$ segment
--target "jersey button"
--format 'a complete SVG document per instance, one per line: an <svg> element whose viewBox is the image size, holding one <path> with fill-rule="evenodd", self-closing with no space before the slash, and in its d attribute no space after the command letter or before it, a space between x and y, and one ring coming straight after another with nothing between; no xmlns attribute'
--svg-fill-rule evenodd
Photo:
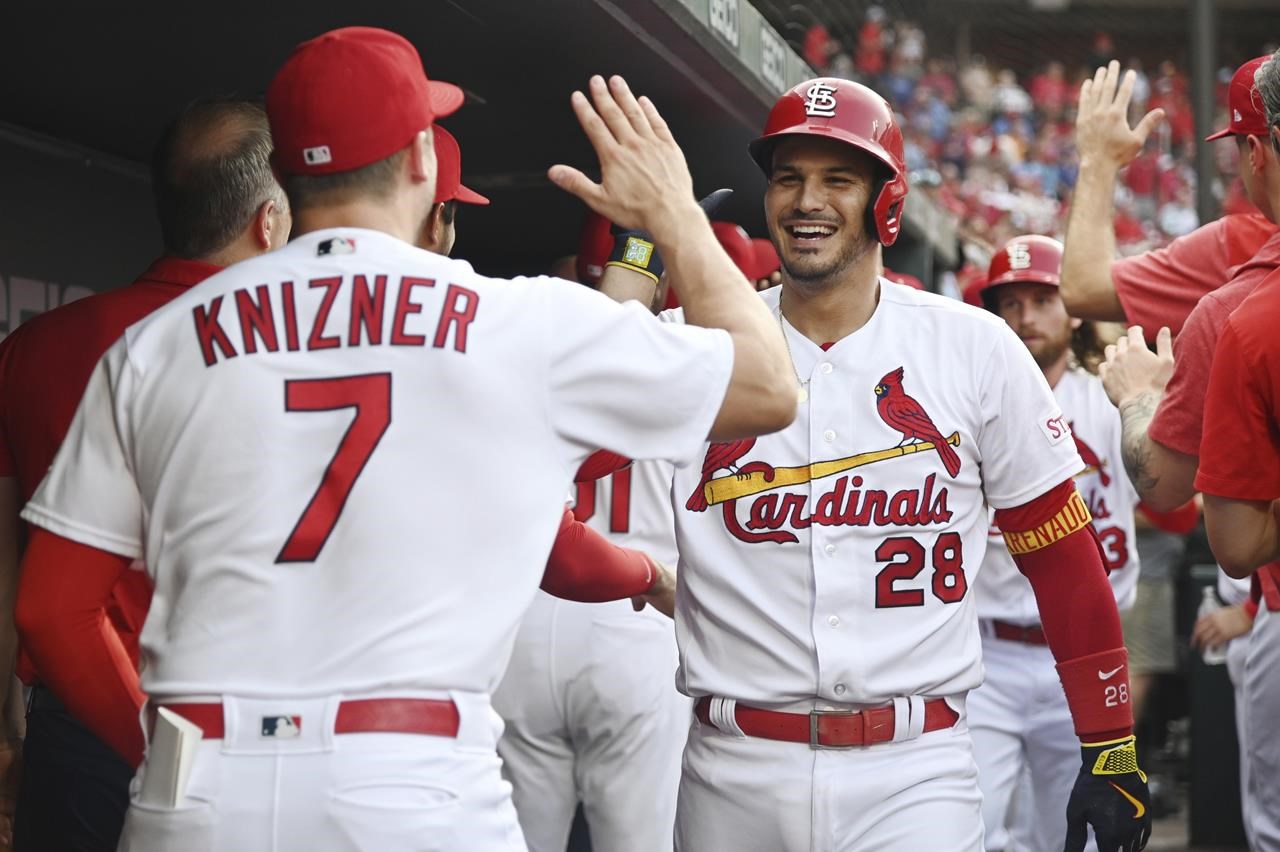
<svg viewBox="0 0 1280 852"><path fill-rule="evenodd" d="M837 549L834 544L829 544L825 545L824 550L827 555L834 555Z"/></svg>
<svg viewBox="0 0 1280 852"><path fill-rule="evenodd" d="M828 619L828 624L833 628L838 626L840 622L839 617L835 615L831 615Z"/></svg>
<svg viewBox="0 0 1280 852"><path fill-rule="evenodd" d="M828 362L825 362L820 365L820 369L822 373L828 375L832 373L834 368L832 364Z"/></svg>
<svg viewBox="0 0 1280 852"><path fill-rule="evenodd" d="M845 684L840 683L834 684L834 690L835 694L839 695L843 695L846 690Z"/></svg>
<svg viewBox="0 0 1280 852"><path fill-rule="evenodd" d="M829 443L834 441L836 437L835 431L828 429L823 434L824 440Z"/></svg>

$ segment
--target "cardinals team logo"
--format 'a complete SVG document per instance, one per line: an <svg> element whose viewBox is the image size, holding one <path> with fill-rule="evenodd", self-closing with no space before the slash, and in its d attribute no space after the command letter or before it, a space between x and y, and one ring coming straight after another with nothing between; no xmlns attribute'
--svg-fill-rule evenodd
<svg viewBox="0 0 1280 852"><path fill-rule="evenodd" d="M1099 474L1099 482L1104 487L1109 487L1111 478L1106 469L1108 464L1095 451L1084 442L1074 430L1074 423L1072 423L1072 436L1078 452L1086 467L1077 476L1095 473Z"/></svg>
<svg viewBox="0 0 1280 852"><path fill-rule="evenodd" d="M835 87L821 81L817 81L806 90L805 108L807 116L834 117L837 104L834 95L837 90Z"/></svg>
<svg viewBox="0 0 1280 852"><path fill-rule="evenodd" d="M921 404L905 392L902 385L905 370L900 366L884 376L874 389L878 414L886 424L902 433L903 437L900 447L910 443L921 443L930 445L936 450L943 465L952 479L957 476L961 468L961 459L951 446L950 439L943 437Z"/></svg>
<svg viewBox="0 0 1280 852"><path fill-rule="evenodd" d="M884 376L874 389L877 411L884 422L901 433L903 437L896 446L798 466L776 468L762 461L740 464L743 457L755 447L755 439L713 444L709 447L702 467L700 481L685 503L688 511L702 512L715 505L726 504L726 512L730 511L732 502L778 489L806 483L869 465L922 452L936 452L944 469L951 478L957 477L962 467L961 459L953 448L960 445L959 432L944 437L919 402L905 393L902 384L904 369L899 367ZM925 517L928 512L917 512L916 517ZM728 474L716 475L727 469Z"/></svg>

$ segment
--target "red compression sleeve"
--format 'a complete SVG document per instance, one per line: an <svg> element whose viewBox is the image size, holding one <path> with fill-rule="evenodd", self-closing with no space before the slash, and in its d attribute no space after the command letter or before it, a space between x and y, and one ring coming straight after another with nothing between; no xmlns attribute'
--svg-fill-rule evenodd
<svg viewBox="0 0 1280 852"><path fill-rule="evenodd" d="M653 585L658 575L646 554L614 545L599 533L575 519L571 510L566 509L541 584L543 590L562 599L584 602L603 602L623 599L646 593Z"/></svg>
<svg viewBox="0 0 1280 852"><path fill-rule="evenodd" d="M1085 742L1098 742L1130 736L1133 726L1126 652L1113 592L1107 577L1101 548L1087 508L1069 479L1047 493L1019 507L996 511L996 518L1019 570L1028 578L1035 594L1046 639L1054 656L1078 736Z"/></svg>
<svg viewBox="0 0 1280 852"><path fill-rule="evenodd" d="M145 742L138 715L145 700L133 662L106 614L113 588L132 560L69 540L33 526L22 566L15 618L22 644L33 659L41 679L65 704L72 715L136 767L141 761Z"/></svg>
<svg viewBox="0 0 1280 852"><path fill-rule="evenodd" d="M595 481L618 471L626 468L632 464L632 459L607 450L598 450L585 460L575 475L574 481L578 483Z"/></svg>

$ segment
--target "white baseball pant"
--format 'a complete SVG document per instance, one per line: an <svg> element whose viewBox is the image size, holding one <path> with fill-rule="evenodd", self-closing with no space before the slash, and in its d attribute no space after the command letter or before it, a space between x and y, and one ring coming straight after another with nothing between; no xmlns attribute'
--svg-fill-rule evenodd
<svg viewBox="0 0 1280 852"><path fill-rule="evenodd" d="M1252 827L1251 840L1257 852L1280 852L1280 771L1280 741L1272 734L1280 712L1280 614L1269 610L1264 604L1260 608L1252 629L1245 669L1245 728L1248 745L1248 785Z"/></svg>
<svg viewBox="0 0 1280 852"><path fill-rule="evenodd" d="M962 716L954 727L923 734L917 738L852 749L814 750L806 744L740 736L694 720L685 752L676 821L677 852L706 852L710 850L756 850L772 852L918 852L925 849L971 852L982 850L981 798L970 738ZM952 707L962 708L963 700L952 700Z"/></svg>
<svg viewBox="0 0 1280 852"><path fill-rule="evenodd" d="M1052 655L1047 647L983 635L984 683L970 694L967 706L982 795L987 850L998 852L1013 848L1022 852L1061 852L1066 836L1066 811L1069 797L1081 767L1080 747ZM1010 805L1024 771L1030 771L1030 797L1018 799L1014 824L1010 819ZM1089 849L1096 848L1090 831Z"/></svg>
<svg viewBox="0 0 1280 852"><path fill-rule="evenodd" d="M604 604L574 603L539 594L520 628L511 664L494 697L494 706L506 721L506 730L498 746L524 833L531 852L564 852L577 802L582 801L594 848L611 852L660 852L671 849L680 761L692 705L673 685L677 656L672 621L650 609L636 614L627 600Z"/></svg>
<svg viewBox="0 0 1280 852"><path fill-rule="evenodd" d="M136 795L146 770L146 762L134 782L134 794L119 847L124 852L244 852L454 852L463 848L516 852L526 849L495 748L502 725L483 694L451 693L461 717L457 738L410 734L366 733L333 734L332 723L340 698L257 700L223 697L226 738L200 741L183 803L176 810L139 803ZM263 718L301 717L288 738L263 737ZM398 697L444 697L396 693Z"/></svg>
<svg viewBox="0 0 1280 852"><path fill-rule="evenodd" d="M1228 642L1226 664L1229 677L1233 686L1234 708L1239 754L1239 767L1242 820L1248 845L1250 849L1257 848L1253 838L1252 814L1253 810L1252 799L1249 790L1249 738L1247 732L1247 710L1245 692L1245 669L1252 631Z"/></svg>

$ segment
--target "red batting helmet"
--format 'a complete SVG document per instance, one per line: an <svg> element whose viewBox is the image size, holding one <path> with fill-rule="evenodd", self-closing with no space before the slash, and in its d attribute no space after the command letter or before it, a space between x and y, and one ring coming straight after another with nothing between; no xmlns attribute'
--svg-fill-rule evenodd
<svg viewBox="0 0 1280 852"><path fill-rule="evenodd" d="M1063 244L1053 238L1037 235L1024 235L1012 239L995 253L990 263L986 283L977 291L986 306L990 308L990 296L995 288L1004 284L1021 283L1034 283L1059 286L1063 251Z"/></svg>
<svg viewBox="0 0 1280 852"><path fill-rule="evenodd" d="M905 170L902 134L889 102L864 85L836 78L819 78L802 83L782 95L770 111L762 136L749 145L750 154L767 176L772 172L772 151L780 137L795 135L819 136L843 142L869 154L882 166L886 173L878 183L868 208L869 227L885 246L895 243L900 229L903 201L908 191Z"/></svg>

